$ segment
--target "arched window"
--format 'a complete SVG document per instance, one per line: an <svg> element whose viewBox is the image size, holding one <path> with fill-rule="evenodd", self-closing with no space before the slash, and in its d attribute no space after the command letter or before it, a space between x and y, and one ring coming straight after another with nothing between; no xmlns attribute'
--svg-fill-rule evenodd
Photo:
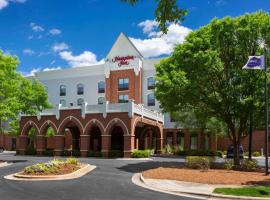
<svg viewBox="0 0 270 200"><path fill-rule="evenodd" d="M98 104L103 104L105 102L105 98L103 97L99 97L98 100Z"/></svg>
<svg viewBox="0 0 270 200"><path fill-rule="evenodd" d="M77 105L80 106L82 106L84 102L84 99L80 98L77 100Z"/></svg>
<svg viewBox="0 0 270 200"><path fill-rule="evenodd" d="M155 106L155 97L153 93L149 94L148 93L147 100L147 105L150 106Z"/></svg>
<svg viewBox="0 0 270 200"><path fill-rule="evenodd" d="M77 84L77 94L79 95L83 95L84 93L84 85L80 83L81 84Z"/></svg>
<svg viewBox="0 0 270 200"><path fill-rule="evenodd" d="M155 87L155 81L154 77L149 77L147 80L148 90L154 89Z"/></svg>
<svg viewBox="0 0 270 200"><path fill-rule="evenodd" d="M66 107L66 100L62 99L61 98L60 103L62 107Z"/></svg>
<svg viewBox="0 0 270 200"><path fill-rule="evenodd" d="M64 85L60 85L60 96L66 96L66 86Z"/></svg>
<svg viewBox="0 0 270 200"><path fill-rule="evenodd" d="M105 82L104 81L100 81L99 83L98 81L98 93L104 93L105 91Z"/></svg>

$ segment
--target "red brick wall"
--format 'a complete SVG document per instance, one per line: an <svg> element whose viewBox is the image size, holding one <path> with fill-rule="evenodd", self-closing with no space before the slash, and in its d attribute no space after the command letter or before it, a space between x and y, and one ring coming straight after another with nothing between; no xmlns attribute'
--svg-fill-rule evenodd
<svg viewBox="0 0 270 200"><path fill-rule="evenodd" d="M252 144L253 150L254 151L261 151L261 148L264 148L264 131L260 130L257 130L253 132ZM220 150L224 151L227 150L228 145L232 143L231 142L227 137L219 137L217 141L217 149ZM244 150L244 151L248 151L249 137L248 135L243 141L242 143Z"/></svg>
<svg viewBox="0 0 270 200"><path fill-rule="evenodd" d="M133 69L128 69L130 70L123 70L111 71L110 74L109 78L106 78L106 101L108 101L111 103L118 103L118 96L122 94L123 95L127 94L129 95L129 99L134 99L136 104L141 104L142 94L141 89L142 85L141 76L141 71L137 77ZM119 91L118 88L118 80L121 78L128 78L129 80L129 89L124 91Z"/></svg>
<svg viewBox="0 0 270 200"><path fill-rule="evenodd" d="M6 150L12 150L12 138L16 138L16 137L4 134L0 134L0 147L2 147Z"/></svg>

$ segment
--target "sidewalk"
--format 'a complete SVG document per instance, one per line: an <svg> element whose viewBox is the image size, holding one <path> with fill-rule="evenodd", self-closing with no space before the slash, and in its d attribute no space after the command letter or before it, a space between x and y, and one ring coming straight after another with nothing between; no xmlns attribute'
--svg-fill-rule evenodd
<svg viewBox="0 0 270 200"><path fill-rule="evenodd" d="M149 179L145 179L140 173L136 173L132 178L133 183L140 186L148 189L175 195L182 196L192 197L200 199L209 199L213 200L224 199L232 199L237 200L237 199L241 200L246 199L260 200L264 199L266 200L270 200L270 198L253 197L235 196L216 194L212 193L215 188L220 187L242 187L244 186L226 185L213 185L197 183L184 182L180 181L171 180Z"/></svg>

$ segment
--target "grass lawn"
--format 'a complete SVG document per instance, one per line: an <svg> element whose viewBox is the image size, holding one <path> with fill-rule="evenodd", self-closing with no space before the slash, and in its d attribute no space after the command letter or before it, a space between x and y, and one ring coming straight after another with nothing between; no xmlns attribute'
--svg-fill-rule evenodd
<svg viewBox="0 0 270 200"><path fill-rule="evenodd" d="M227 195L243 196L260 197L270 197L270 187L261 186L257 186L255 187L237 188L216 188L214 191L214 193L217 193Z"/></svg>

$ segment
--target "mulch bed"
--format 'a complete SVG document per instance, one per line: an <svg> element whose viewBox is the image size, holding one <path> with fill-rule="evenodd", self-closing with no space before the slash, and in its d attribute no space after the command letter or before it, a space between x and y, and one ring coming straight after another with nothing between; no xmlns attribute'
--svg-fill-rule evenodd
<svg viewBox="0 0 270 200"><path fill-rule="evenodd" d="M81 168L81 165L69 164L62 164L64 165L60 165L59 170L57 172L53 173L43 172L45 173L27 173L23 172L19 174L26 175L32 175L36 176L49 175L62 175L71 173Z"/></svg>
<svg viewBox="0 0 270 200"><path fill-rule="evenodd" d="M142 173L144 178L155 179L165 179L181 181L190 182L202 183L209 184L219 184L240 185L270 185L270 176L265 176L265 174L261 172L248 172L229 170L214 169L206 170L201 170L182 168L167 168L159 167L159 168L148 170Z"/></svg>

